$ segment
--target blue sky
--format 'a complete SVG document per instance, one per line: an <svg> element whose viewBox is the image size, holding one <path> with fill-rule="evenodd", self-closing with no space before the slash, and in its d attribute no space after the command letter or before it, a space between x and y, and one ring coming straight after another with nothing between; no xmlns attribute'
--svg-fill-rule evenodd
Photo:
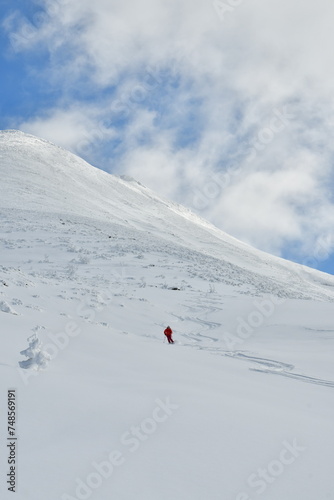
<svg viewBox="0 0 334 500"><path fill-rule="evenodd" d="M323 0L319 5L307 0L300 4L286 0L219 1L195 0L143 0L139 3L114 0L77 1L63 0L1 2L1 120L0 129L16 128L45 138L74 152L96 166L112 173L131 175L160 194L186 205L230 234L261 249L328 272L334 273L334 208L333 191L334 71L331 48L334 36L331 24L334 8L332 0Z"/></svg>

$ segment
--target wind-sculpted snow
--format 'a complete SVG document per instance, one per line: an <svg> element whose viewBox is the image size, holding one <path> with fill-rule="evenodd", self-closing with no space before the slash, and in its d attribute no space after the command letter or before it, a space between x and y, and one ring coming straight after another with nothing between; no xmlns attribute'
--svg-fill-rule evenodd
<svg viewBox="0 0 334 500"><path fill-rule="evenodd" d="M36 334L27 339L29 347L20 352L21 355L28 358L18 362L22 369L35 369L37 370L42 368L46 368L47 364L51 357L45 352L43 352L42 345L39 339Z"/></svg>
<svg viewBox="0 0 334 500"><path fill-rule="evenodd" d="M218 258L185 246L180 242L167 241L159 235L148 234L142 231L116 224L78 216L65 217L61 214L52 214L16 209L2 209L1 216L3 235L0 240L6 250L18 248L22 254L29 251L32 243L23 237L26 232L38 232L46 237L37 237L33 244L42 248L47 242L46 251L58 252L66 258L67 265L64 269L64 257L58 257L59 267L56 262L50 267L45 260L43 267L50 277L66 273L88 260L113 262L118 258L128 256L129 258L152 254L161 256L159 265L162 269L172 266L176 271L186 272L188 278L199 279L208 283L220 283L234 288L240 295L257 296L269 294L287 298L305 299L334 300L334 290L331 284L331 276L327 278L326 285L321 283L322 277L318 281L315 271L312 284L303 280L303 271L296 265L291 270L285 269L280 275L273 257L272 266L275 276L268 276L257 272L253 269L231 263L223 257ZM10 220L14 220L19 236L17 241L9 229L10 236L6 236L6 226ZM164 266L166 256L168 265ZM73 252L72 259L67 258ZM46 259L44 254L41 258Z"/></svg>

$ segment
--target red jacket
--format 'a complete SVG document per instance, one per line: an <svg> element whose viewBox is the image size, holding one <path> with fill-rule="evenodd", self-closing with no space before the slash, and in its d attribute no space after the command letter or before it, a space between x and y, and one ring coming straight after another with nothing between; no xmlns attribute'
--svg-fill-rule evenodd
<svg viewBox="0 0 334 500"><path fill-rule="evenodd" d="M173 333L171 328L169 327L168 327L164 330L164 334L168 337L172 335L172 333Z"/></svg>

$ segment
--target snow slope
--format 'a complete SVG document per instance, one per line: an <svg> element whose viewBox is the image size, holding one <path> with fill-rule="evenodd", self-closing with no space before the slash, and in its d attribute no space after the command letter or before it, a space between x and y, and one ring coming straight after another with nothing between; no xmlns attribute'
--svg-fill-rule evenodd
<svg viewBox="0 0 334 500"><path fill-rule="evenodd" d="M333 441L332 425L334 376L333 277L262 253L227 235L182 207L160 198L133 179L115 177L92 167L77 157L45 141L16 131L0 132L0 241L1 397L0 490L1 498L13 497L7 489L6 405L7 389L17 388L17 498L27 500L79 499L240 500L308 500L334 498L331 472ZM43 357L44 370L21 369L29 338L37 334L47 355ZM164 344L162 331L168 323L174 330L176 345Z"/></svg>

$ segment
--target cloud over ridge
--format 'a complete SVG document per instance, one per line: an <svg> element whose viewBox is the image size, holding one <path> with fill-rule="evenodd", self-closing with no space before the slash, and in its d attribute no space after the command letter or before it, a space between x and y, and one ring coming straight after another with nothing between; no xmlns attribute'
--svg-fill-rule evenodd
<svg viewBox="0 0 334 500"><path fill-rule="evenodd" d="M95 164L112 172L129 174L159 192L191 207L228 232L267 251L294 256L301 261L309 257L319 241L327 241L326 253L331 254L334 211L332 195L334 105L332 93L334 78L331 49L334 36L331 24L334 6L330 0L297 2L253 0L206 1L202 0L144 0L140 3L100 0L94 1L38 0L34 14L9 10L2 23L11 45L12 57L18 58L42 52L47 54L47 62L38 67L38 79L58 95L51 104L17 120L16 126L27 132L42 136L68 148Z"/></svg>

